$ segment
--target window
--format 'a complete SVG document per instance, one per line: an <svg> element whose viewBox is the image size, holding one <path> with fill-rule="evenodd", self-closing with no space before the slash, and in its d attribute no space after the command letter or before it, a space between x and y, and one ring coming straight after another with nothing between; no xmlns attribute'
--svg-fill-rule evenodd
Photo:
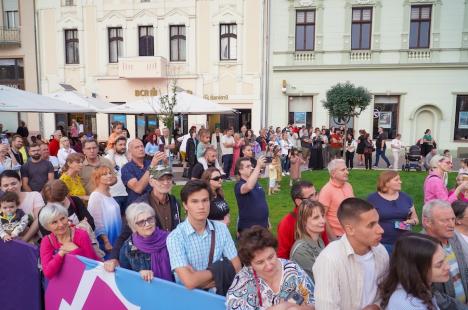
<svg viewBox="0 0 468 310"><path fill-rule="evenodd" d="M299 126L305 125L311 127L312 125L313 98L308 96L289 96L288 113L288 124L296 124Z"/></svg>
<svg viewBox="0 0 468 310"><path fill-rule="evenodd" d="M65 6L73 6L74 4L74 0L65 0L64 3Z"/></svg>
<svg viewBox="0 0 468 310"><path fill-rule="evenodd" d="M116 27L114 28L108 28L108 32L109 54L109 63L117 63L119 57L122 57L123 47L123 36L122 34L123 32L121 27Z"/></svg>
<svg viewBox="0 0 468 310"><path fill-rule="evenodd" d="M126 114L109 114L109 128L112 128L112 124L116 122L118 122L122 123L124 128L128 127L127 126L126 118Z"/></svg>
<svg viewBox="0 0 468 310"><path fill-rule="evenodd" d="M237 24L220 24L220 60L237 60Z"/></svg>
<svg viewBox="0 0 468 310"><path fill-rule="evenodd" d="M372 8L353 8L352 13L352 18L351 41L351 49L356 50L366 50L371 48L372 17Z"/></svg>
<svg viewBox="0 0 468 310"><path fill-rule="evenodd" d="M70 30L65 30L65 58L66 64L79 64L79 47L78 32L75 28Z"/></svg>
<svg viewBox="0 0 468 310"><path fill-rule="evenodd" d="M296 51L310 51L314 50L315 28L315 10L310 10L306 11L296 11Z"/></svg>
<svg viewBox="0 0 468 310"><path fill-rule="evenodd" d="M19 12L18 0L0 0L0 9L3 13L3 27L9 29L19 28L19 16L18 12Z"/></svg>
<svg viewBox="0 0 468 310"><path fill-rule="evenodd" d="M186 61L186 30L184 25L178 25L176 26L170 26L170 61Z"/></svg>
<svg viewBox="0 0 468 310"><path fill-rule="evenodd" d="M382 127L387 136L388 139L395 139L398 129L399 108L400 96L383 96L375 95L374 98L374 108L373 131L373 138L377 137L378 133L378 128Z"/></svg>
<svg viewBox="0 0 468 310"><path fill-rule="evenodd" d="M18 11L5 11L4 16L4 24L5 28L10 29L18 28L19 26L19 22Z"/></svg>
<svg viewBox="0 0 468 310"><path fill-rule="evenodd" d="M154 130L156 127L157 129L159 125L159 121L156 115L138 115L135 117L136 129L136 136L141 139L143 139L148 134L155 131Z"/></svg>
<svg viewBox="0 0 468 310"><path fill-rule="evenodd" d="M456 115L454 133L454 140L459 140L468 141L468 95L458 95L456 102Z"/></svg>
<svg viewBox="0 0 468 310"><path fill-rule="evenodd" d="M24 89L24 72L23 59L17 59L11 58L13 59L0 59L0 84L19 89Z"/></svg>
<svg viewBox="0 0 468 310"><path fill-rule="evenodd" d="M431 14L432 6L411 6L411 20L410 31L409 48L429 48L430 42L430 34Z"/></svg>
<svg viewBox="0 0 468 310"><path fill-rule="evenodd" d="M154 56L154 43L153 26L140 26L139 29L139 56Z"/></svg>

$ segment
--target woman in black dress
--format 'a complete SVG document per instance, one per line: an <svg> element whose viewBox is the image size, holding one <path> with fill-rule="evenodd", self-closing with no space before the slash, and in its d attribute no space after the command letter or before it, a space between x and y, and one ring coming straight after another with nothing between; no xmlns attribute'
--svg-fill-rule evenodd
<svg viewBox="0 0 468 310"><path fill-rule="evenodd" d="M366 132L364 129L360 129L362 130L359 130L358 144L356 150L357 155L358 153L358 166L364 166L364 150L366 145L366 141L365 136Z"/></svg>
<svg viewBox="0 0 468 310"><path fill-rule="evenodd" d="M315 128L315 132L312 136L310 150L309 169L318 170L324 169L323 168L323 157L322 152L323 138L321 132L319 128Z"/></svg>

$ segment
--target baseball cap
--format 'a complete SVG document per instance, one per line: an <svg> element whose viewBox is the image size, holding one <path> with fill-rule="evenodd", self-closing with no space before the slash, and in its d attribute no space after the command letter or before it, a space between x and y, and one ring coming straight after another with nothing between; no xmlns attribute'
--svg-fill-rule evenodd
<svg viewBox="0 0 468 310"><path fill-rule="evenodd" d="M149 169L150 177L154 179L158 179L162 177L162 176L169 175L173 176L173 173L170 167L168 166L163 165L159 165Z"/></svg>

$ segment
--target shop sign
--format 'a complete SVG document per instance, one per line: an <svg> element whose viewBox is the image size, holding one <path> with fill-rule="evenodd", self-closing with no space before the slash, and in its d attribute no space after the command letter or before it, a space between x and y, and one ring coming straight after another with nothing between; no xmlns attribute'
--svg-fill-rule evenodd
<svg viewBox="0 0 468 310"><path fill-rule="evenodd" d="M150 89L140 89L142 90L135 89L134 94L135 92L135 96L149 96L154 97L158 95L158 92L154 87Z"/></svg>
<svg viewBox="0 0 468 310"><path fill-rule="evenodd" d="M219 101L222 100L229 100L229 96L227 95L204 95L203 98L207 100Z"/></svg>

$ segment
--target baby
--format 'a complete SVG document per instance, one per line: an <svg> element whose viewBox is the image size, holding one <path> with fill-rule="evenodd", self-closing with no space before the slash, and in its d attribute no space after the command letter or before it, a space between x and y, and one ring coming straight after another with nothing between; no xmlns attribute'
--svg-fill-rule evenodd
<svg viewBox="0 0 468 310"><path fill-rule="evenodd" d="M17 194L10 192L6 192L0 199L0 237L6 242L18 237L27 229L29 223L29 219L28 215L24 213L24 211L18 208L19 204L19 198Z"/></svg>

